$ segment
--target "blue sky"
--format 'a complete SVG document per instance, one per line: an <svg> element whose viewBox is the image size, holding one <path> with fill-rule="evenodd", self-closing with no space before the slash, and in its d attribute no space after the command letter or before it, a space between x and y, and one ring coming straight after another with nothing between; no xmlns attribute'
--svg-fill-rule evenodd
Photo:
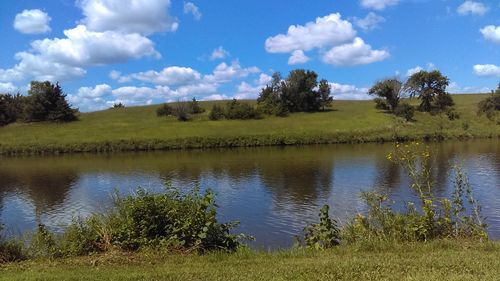
<svg viewBox="0 0 500 281"><path fill-rule="evenodd" d="M366 89L377 80L397 75L404 80L409 73L421 69L439 69L451 79L450 92L476 92L493 90L500 80L500 1L426 0L279 0L272 1L196 0L187 1L165 0L22 0L24 1L0 1L0 26L4 43L0 55L0 91L25 93L31 80L59 81L72 104L84 111L104 109L118 101L130 106L196 98L200 99L255 98L275 70L285 74L295 68L311 69L331 82L334 99L367 99Z"/></svg>

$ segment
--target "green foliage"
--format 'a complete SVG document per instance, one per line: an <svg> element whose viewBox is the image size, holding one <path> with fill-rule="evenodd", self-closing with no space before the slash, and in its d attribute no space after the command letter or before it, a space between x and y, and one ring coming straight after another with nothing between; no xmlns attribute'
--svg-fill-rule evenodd
<svg viewBox="0 0 500 281"><path fill-rule="evenodd" d="M72 109L66 99L66 95L62 92L62 88L56 83L55 85L47 81L43 82L32 81L28 93L29 94L25 101L24 111L25 119L30 122L45 121L53 121L68 122L77 120L76 114L78 110Z"/></svg>
<svg viewBox="0 0 500 281"><path fill-rule="evenodd" d="M473 239L483 240L487 239L486 227L480 206L474 197L466 176L459 167L454 166L454 192L450 198L435 198L432 192L435 187L430 178L431 168L429 166L430 154L427 148L422 149L418 143L402 145L397 143L395 153L389 154L388 159L402 166L408 174L411 180L410 190L419 198L419 202L408 202L403 212L394 211L393 202L389 202L387 196L374 192L365 192L362 196L368 207L368 212L367 216L359 214L343 231L343 237L347 242L368 241L397 241L402 242L425 241L436 239Z"/></svg>
<svg viewBox="0 0 500 281"><path fill-rule="evenodd" d="M156 113L158 117L169 116L173 114L173 110L171 106L166 103L162 105L156 110Z"/></svg>
<svg viewBox="0 0 500 281"><path fill-rule="evenodd" d="M487 119L494 120L500 110L500 83L496 91L494 92L488 97L480 102L479 101L478 108L478 115L486 115Z"/></svg>
<svg viewBox="0 0 500 281"><path fill-rule="evenodd" d="M228 119L238 119L242 120L255 119L260 119L261 115L259 111L247 103L242 103L235 99L231 100L233 101L227 103L226 105L225 114L225 118Z"/></svg>
<svg viewBox="0 0 500 281"><path fill-rule="evenodd" d="M120 103L114 103L112 107L112 109L116 109L125 108L125 105L123 103L119 102Z"/></svg>
<svg viewBox="0 0 500 281"><path fill-rule="evenodd" d="M199 114L205 112L205 109L200 106L198 100L197 102L196 98L193 98L191 102L189 102L189 109L191 114Z"/></svg>
<svg viewBox="0 0 500 281"><path fill-rule="evenodd" d="M376 97L373 101L374 101L376 105L375 108L381 110L390 110L390 108L385 99Z"/></svg>
<svg viewBox="0 0 500 281"><path fill-rule="evenodd" d="M24 98L19 94L15 95L5 94L0 94L0 127L15 122L23 117L23 104Z"/></svg>
<svg viewBox="0 0 500 281"><path fill-rule="evenodd" d="M0 223L0 264L8 262L20 261L26 259L26 255L25 254L23 245L21 241L13 239L7 240L2 236L3 227Z"/></svg>
<svg viewBox="0 0 500 281"><path fill-rule="evenodd" d="M214 104L209 114L209 119L213 121L225 119L225 114L224 109L220 106L216 104Z"/></svg>
<svg viewBox="0 0 500 281"><path fill-rule="evenodd" d="M421 104L419 106L419 110L425 112L429 112L435 108L441 110L453 104L452 98L446 93L446 89L449 84L449 80L447 76L442 75L440 71L436 70L428 72L423 70L412 75L407 81L404 86L404 90L410 93L410 97L417 96L421 100Z"/></svg>
<svg viewBox="0 0 500 281"><path fill-rule="evenodd" d="M450 121L454 121L455 120L460 119L460 115L455 109L451 108L447 108L445 111L446 115Z"/></svg>
<svg viewBox="0 0 500 281"><path fill-rule="evenodd" d="M301 69L297 69L290 72L288 77L283 81L279 73L274 73L272 83L266 86L261 92L258 98L259 107L264 113L279 116L286 116L290 112L316 112L330 105L333 99L330 95L331 93L331 87L326 79L321 80L318 86L318 75L313 71Z"/></svg>
<svg viewBox="0 0 500 281"><path fill-rule="evenodd" d="M47 229L43 224L39 224L36 231L32 234L29 240L28 253L31 258L50 258L61 257L62 255L60 248L58 247L56 235Z"/></svg>
<svg viewBox="0 0 500 281"><path fill-rule="evenodd" d="M191 120L190 111L189 105L185 102L177 102L175 105L173 112L176 117L178 121L185 122Z"/></svg>
<svg viewBox="0 0 500 281"><path fill-rule="evenodd" d="M404 118L407 121L412 121L414 116L415 108L407 103L400 103L395 109L393 113L397 116Z"/></svg>
<svg viewBox="0 0 500 281"><path fill-rule="evenodd" d="M378 82L367 92L371 95L376 95L379 99L375 100L378 109L385 109L386 106L388 111L394 112L398 106L400 100L402 95L403 83L397 79L386 79ZM381 102L384 101L384 103Z"/></svg>
<svg viewBox="0 0 500 281"><path fill-rule="evenodd" d="M306 247L311 248L318 250L323 249L327 249L331 248L340 244L340 230L337 225L337 221L329 217L329 205L324 205L320 211L320 222L317 224L313 224L305 228L305 232L306 232L304 240Z"/></svg>

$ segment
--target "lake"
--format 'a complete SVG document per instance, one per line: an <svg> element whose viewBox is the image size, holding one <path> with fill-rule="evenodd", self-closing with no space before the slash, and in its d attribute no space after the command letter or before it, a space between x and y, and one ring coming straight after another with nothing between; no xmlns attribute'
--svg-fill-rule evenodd
<svg viewBox="0 0 500 281"><path fill-rule="evenodd" d="M37 223L42 223L57 231L77 216L85 216L102 210L111 205L113 192L128 194L140 186L155 191L160 191L166 182L171 182L174 186L185 189L197 186L214 190L217 194L216 201L219 206L220 221L239 220L241 224L237 231L252 235L257 239L252 246L268 249L291 246L294 235L302 235L305 226L318 220L318 212L323 204L330 204L332 215L344 223L357 212L364 212L366 207L359 197L360 191L375 189L388 194L392 199L401 202L415 198L408 187L408 179L400 168L386 159L386 155L393 150L393 144L358 144L354 145L340 145L250 148L110 154L103 155L89 154L36 157L10 157L0 158L0 223L4 224L8 235L18 235L25 231L34 229ZM470 182L487 218L489 235L495 239L500 239L500 140L478 140L463 142L446 142L429 144L435 158L433 162L433 179L439 187L434 191L437 196L449 195L452 186L451 163L459 163L468 174Z"/></svg>

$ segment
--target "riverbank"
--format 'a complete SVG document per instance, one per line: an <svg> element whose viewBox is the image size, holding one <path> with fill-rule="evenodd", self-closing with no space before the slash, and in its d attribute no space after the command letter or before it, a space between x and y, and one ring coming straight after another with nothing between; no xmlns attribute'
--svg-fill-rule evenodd
<svg viewBox="0 0 500 281"><path fill-rule="evenodd" d="M114 252L103 255L65 259L30 261L0 265L0 280L218 280L427 280L497 280L500 275L500 244L493 242L484 243L463 241L435 241L427 243L415 243L403 245L341 246L329 251L288 250L271 253L244 251L233 254L183 255L152 253L129 254L120 252Z"/></svg>
<svg viewBox="0 0 500 281"><path fill-rule="evenodd" d="M13 124L0 128L0 154L38 154L94 152L137 151L201 148L320 144L374 142L383 142L420 139L429 140L487 138L498 138L500 134L500 126L484 117L477 117L477 104L487 95L453 95L460 118L456 120L449 120L445 114L434 116L424 113L416 112L415 122L405 122L391 115L375 109L373 101L334 101L331 111L316 113L296 113L285 118L277 117L266 117L260 120L234 120L208 121L208 111L187 122L179 122L174 117L160 118L155 115L159 105L116 109L81 114L79 121L62 124L45 123ZM214 102L200 102L202 107L210 109Z"/></svg>

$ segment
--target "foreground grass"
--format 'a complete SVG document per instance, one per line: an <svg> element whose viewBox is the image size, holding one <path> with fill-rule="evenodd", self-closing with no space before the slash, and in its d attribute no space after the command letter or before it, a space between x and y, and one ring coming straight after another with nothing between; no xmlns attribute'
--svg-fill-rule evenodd
<svg viewBox="0 0 500 281"><path fill-rule="evenodd" d="M343 143L425 139L482 138L500 136L500 126L484 117L476 116L477 104L487 95L453 95L457 111L461 116L459 120L449 121L446 116L431 116L426 113L416 113L415 122L407 123L398 118L375 109L372 101L335 101L331 111L316 113L297 113L285 118L275 117L267 117L261 120L234 120L208 121L208 111L189 122L178 122L174 117L158 118L155 113L157 106L134 107L81 114L80 121L64 124L39 123L35 124L13 124L0 129L0 154L76 152L99 152L133 150L149 150L191 148L278 145L296 144ZM202 107L210 109L214 102L201 102Z"/></svg>
<svg viewBox="0 0 500 281"><path fill-rule="evenodd" d="M244 251L233 254L211 254L203 256L150 253L127 254L123 253L109 253L105 255L57 260L42 260L0 265L0 280L442 280L497 280L500 275L500 243L480 243L460 241L451 242L439 241L428 243L418 243L405 245L367 246L342 246L332 250L320 252L301 250L293 250L271 253Z"/></svg>

